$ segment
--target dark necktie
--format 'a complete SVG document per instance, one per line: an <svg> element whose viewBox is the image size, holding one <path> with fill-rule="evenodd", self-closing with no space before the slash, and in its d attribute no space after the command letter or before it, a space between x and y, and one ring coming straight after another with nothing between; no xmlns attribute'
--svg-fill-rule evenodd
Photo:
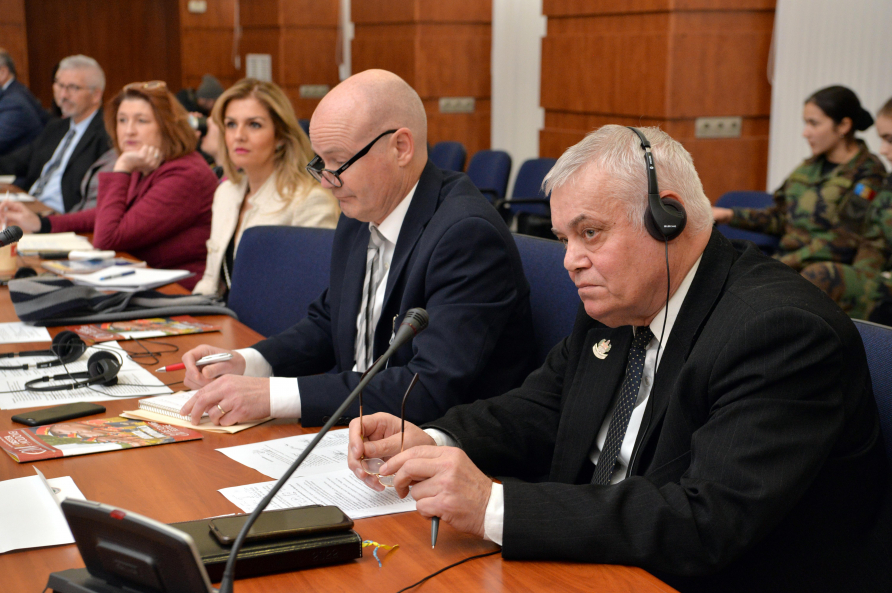
<svg viewBox="0 0 892 593"><path fill-rule="evenodd" d="M637 400L644 367L646 347L654 336L649 327L643 326L636 329L629 354L625 377L621 387L619 399L608 429L604 445L600 454L591 483L604 485L609 484L613 473L618 455L633 411Z"/></svg>
<svg viewBox="0 0 892 593"><path fill-rule="evenodd" d="M48 182L54 173L59 167L65 154L69 147L75 134L75 129L70 129L66 134L61 144L61 149L56 153L56 157L46 168L44 172L38 180L31 193L33 197L39 199Z"/></svg>

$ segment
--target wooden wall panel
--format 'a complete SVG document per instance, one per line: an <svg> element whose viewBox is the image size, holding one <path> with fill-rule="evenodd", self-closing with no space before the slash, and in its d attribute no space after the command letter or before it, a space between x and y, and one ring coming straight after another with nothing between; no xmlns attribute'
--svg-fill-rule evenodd
<svg viewBox="0 0 892 593"><path fill-rule="evenodd" d="M540 133L540 155L556 157L594 128L611 122L623 125L658 125L684 144L694 157L708 196L714 200L727 191L738 189L762 189L766 172L770 88L767 81L767 61L773 26L773 0L630 0L622 4L599 0L544 0L544 10L549 19L547 36L543 41L541 102L546 111L545 127ZM742 137L730 139L697 139L694 132L695 118L707 116L743 116Z"/></svg>
<svg viewBox="0 0 892 593"><path fill-rule="evenodd" d="M29 65L27 51L27 39L24 0L0 0L0 14L3 18L0 22L0 46L7 51L15 64L17 72L17 77L24 85L29 86Z"/></svg>
<svg viewBox="0 0 892 593"><path fill-rule="evenodd" d="M445 2L437 0L353 0L351 6L355 35L352 44L352 70L358 72L372 68L382 68L398 74L416 89L424 102L428 117L430 144L445 140L462 141L470 155L490 146L490 121L492 18L492 1L460 0ZM475 112L470 114L439 113L439 98L460 97L475 97Z"/></svg>
<svg viewBox="0 0 892 593"><path fill-rule="evenodd" d="M50 74L55 64L65 56L81 53L95 58L105 70L107 80L105 98L109 98L130 82L158 79L167 81L176 91L176 83L180 79L178 9L177 0L110 0L103 2L88 0L28 0L25 4L31 89L45 105L49 105L52 97Z"/></svg>
<svg viewBox="0 0 892 593"><path fill-rule="evenodd" d="M280 13L280 23L284 25L292 25L310 28L337 27L338 23L339 9L340 4L339 0L281 0Z"/></svg>

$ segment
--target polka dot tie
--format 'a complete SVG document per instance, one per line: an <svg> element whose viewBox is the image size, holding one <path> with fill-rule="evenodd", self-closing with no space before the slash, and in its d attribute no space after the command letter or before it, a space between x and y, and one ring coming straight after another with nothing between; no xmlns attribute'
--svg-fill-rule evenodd
<svg viewBox="0 0 892 593"><path fill-rule="evenodd" d="M647 325L636 329L629 354L625 377L621 387L619 399L609 426L604 445L600 454L591 483L604 485L609 484L614 470L617 457L619 452L633 411L637 400L644 367L646 348L654 335Z"/></svg>

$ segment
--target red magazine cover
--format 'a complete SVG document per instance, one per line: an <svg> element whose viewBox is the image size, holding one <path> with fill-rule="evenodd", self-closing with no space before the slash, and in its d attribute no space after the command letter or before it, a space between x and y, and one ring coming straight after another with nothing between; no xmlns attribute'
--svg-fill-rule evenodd
<svg viewBox="0 0 892 593"><path fill-rule="evenodd" d="M74 326L66 328L78 333L88 344L114 340L120 341L136 338L142 339L147 338L219 331L221 326L201 322L188 315L170 317L125 320L88 325Z"/></svg>
<svg viewBox="0 0 892 593"><path fill-rule="evenodd" d="M40 460L157 445L201 439L201 433L189 429L156 422L126 419L120 416L102 419L74 420L49 425L11 430L0 433L0 448L18 462L23 463Z"/></svg>

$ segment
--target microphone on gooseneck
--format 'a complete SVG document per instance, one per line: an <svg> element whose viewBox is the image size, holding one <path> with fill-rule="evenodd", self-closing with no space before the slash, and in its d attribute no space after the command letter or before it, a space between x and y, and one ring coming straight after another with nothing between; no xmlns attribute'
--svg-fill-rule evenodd
<svg viewBox="0 0 892 593"><path fill-rule="evenodd" d="M310 443L258 504L245 522L232 546L224 571L218 593L233 593L234 568L236 558L247 534L259 516L286 482L318 444L324 436L343 415L370 381L385 364L395 351L428 326L429 316L423 308L413 308L407 312L388 350L376 360L364 375L360 382L325 424Z"/></svg>
<svg viewBox="0 0 892 593"><path fill-rule="evenodd" d="M8 227L0 233L0 247L4 247L17 242L23 237L23 230L17 226L13 225Z"/></svg>

